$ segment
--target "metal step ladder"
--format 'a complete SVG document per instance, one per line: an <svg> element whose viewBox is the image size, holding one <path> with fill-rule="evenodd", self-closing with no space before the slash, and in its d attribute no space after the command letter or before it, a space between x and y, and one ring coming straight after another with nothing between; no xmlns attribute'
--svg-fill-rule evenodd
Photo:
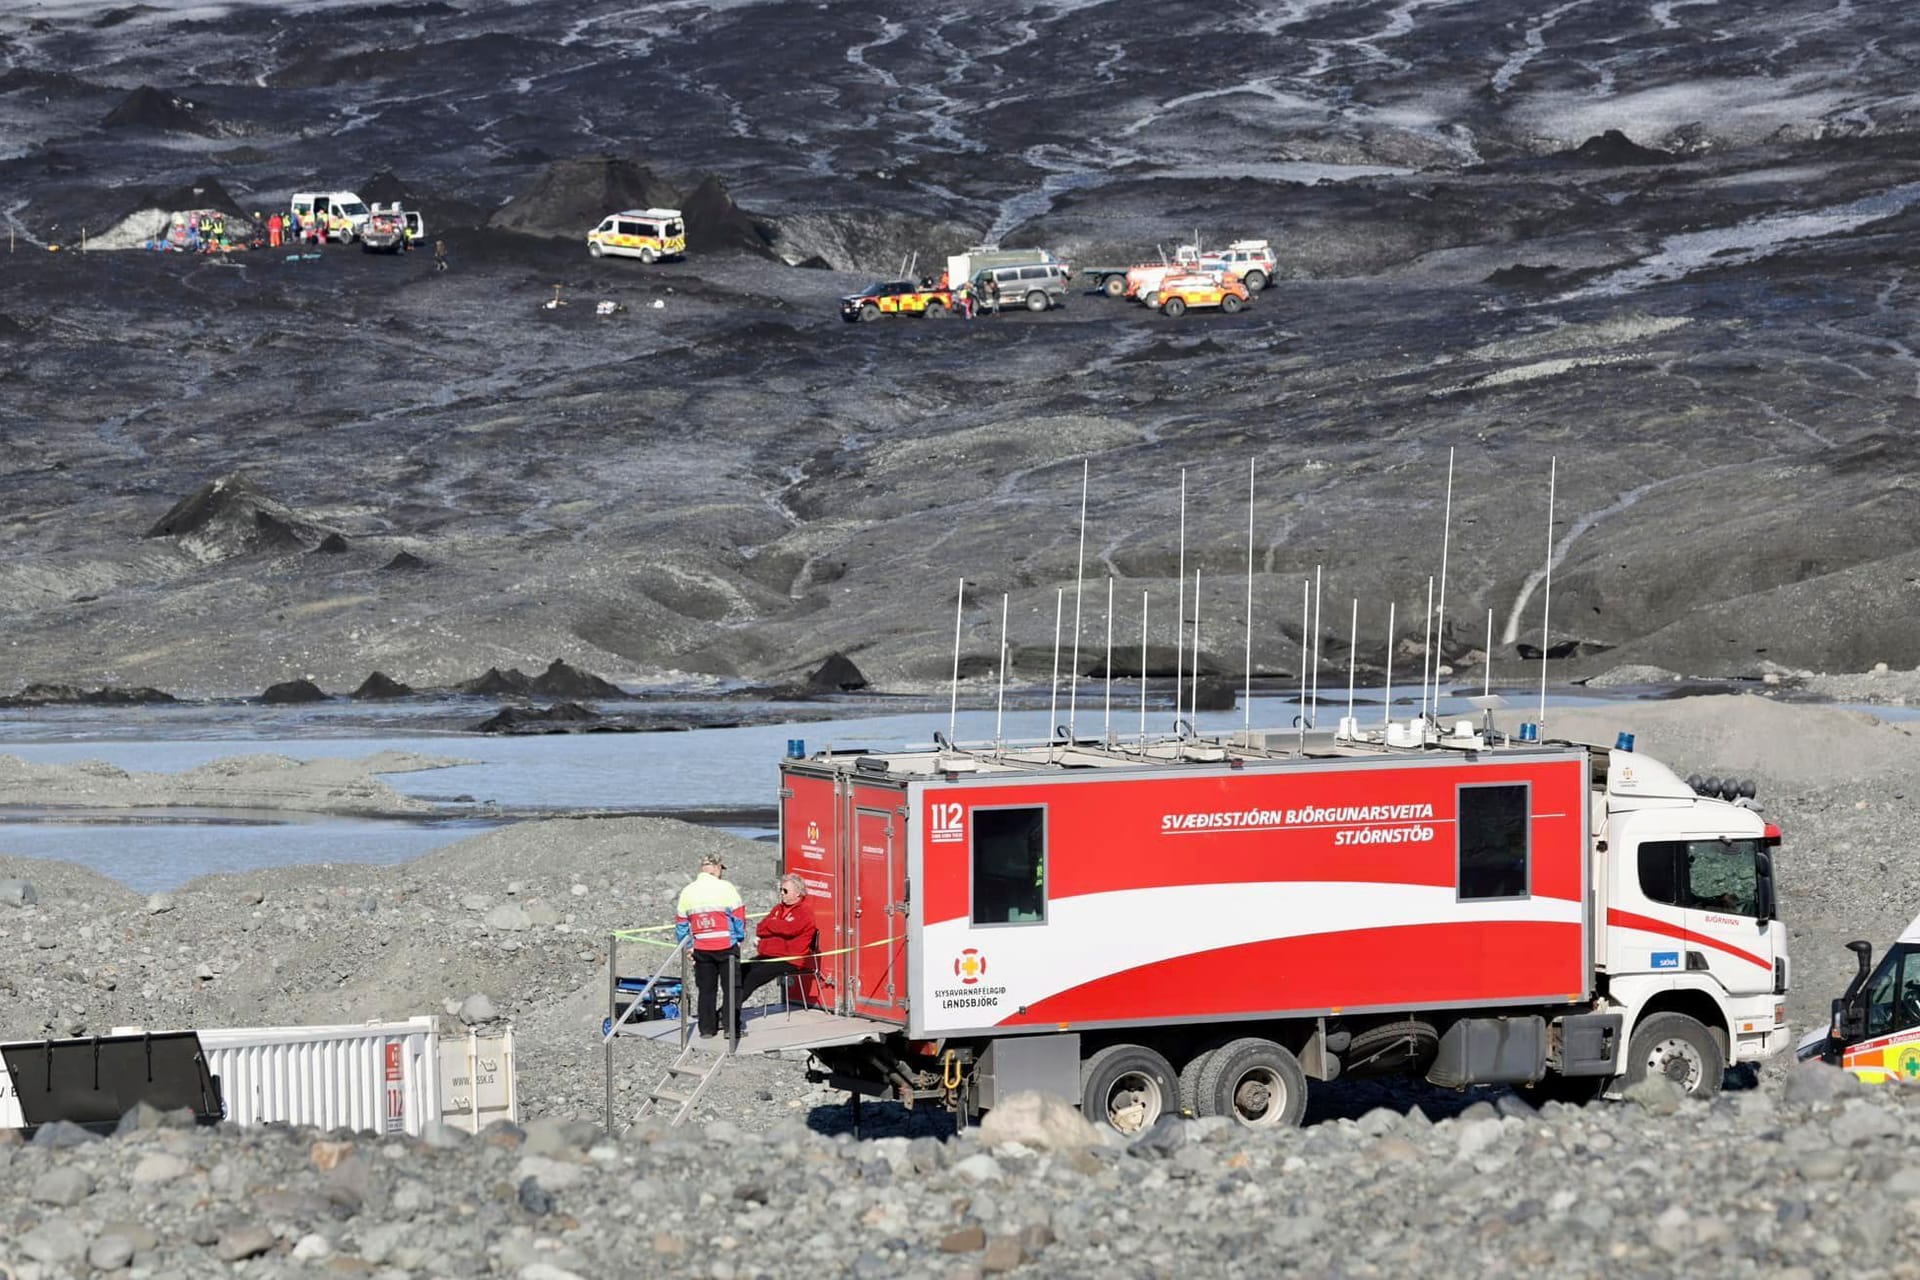
<svg viewBox="0 0 1920 1280"><path fill-rule="evenodd" d="M677 1126L688 1118L708 1088L721 1072L729 1055L709 1049L704 1050L691 1041L681 1052L643 1102L635 1115L635 1122L666 1114L668 1125Z"/></svg>

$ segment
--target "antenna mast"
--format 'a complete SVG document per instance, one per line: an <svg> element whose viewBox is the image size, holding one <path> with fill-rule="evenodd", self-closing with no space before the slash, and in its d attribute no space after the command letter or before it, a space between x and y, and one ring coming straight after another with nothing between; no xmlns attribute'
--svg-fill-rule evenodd
<svg viewBox="0 0 1920 1280"><path fill-rule="evenodd" d="M1000 751L1003 741L1004 696L1007 662L1007 640L1008 594L1003 592L1003 607L999 643L999 656L998 698L996 711L995 742L996 754Z"/></svg>
<svg viewBox="0 0 1920 1280"><path fill-rule="evenodd" d="M1322 627L1321 620L1321 594L1322 566L1316 565L1313 595L1312 685L1312 712L1311 723L1317 728L1319 656Z"/></svg>
<svg viewBox="0 0 1920 1280"><path fill-rule="evenodd" d="M1053 671L1050 689L1049 720L1048 729L1049 759L1051 759L1052 748L1057 736L1057 712L1058 674L1060 650L1060 638L1064 600L1064 588L1057 588L1056 607L1056 623L1053 652Z"/></svg>
<svg viewBox="0 0 1920 1280"><path fill-rule="evenodd" d="M964 603L964 576L959 581L956 597L956 616L954 638L949 724L947 739L950 748L954 742L957 716L957 687L963 607Z"/></svg>
<svg viewBox="0 0 1920 1280"><path fill-rule="evenodd" d="M1550 460L1549 504L1546 545L1545 585L1543 597L1539 712L1538 720L1543 730L1545 723L1547 672L1547 657L1550 634L1549 630L1551 585L1553 565L1553 525L1557 475L1557 457Z"/></svg>
<svg viewBox="0 0 1920 1280"><path fill-rule="evenodd" d="M1075 620L1072 649L1072 663L1069 677L1070 685L1068 735L1070 743L1076 739L1075 727L1077 706L1077 689L1079 677L1079 646L1081 630L1081 615L1088 481L1090 460L1083 460L1083 481L1080 520L1079 551L1076 568L1076 595Z"/></svg>
<svg viewBox="0 0 1920 1280"><path fill-rule="evenodd" d="M1443 632L1450 537L1451 499L1453 482L1455 449L1450 446L1447 479L1445 513L1443 520L1443 551L1439 585L1438 608L1435 620L1433 637L1435 649L1432 673L1433 687L1432 711L1437 721L1438 717L1440 666L1440 646L1444 645Z"/></svg>
<svg viewBox="0 0 1920 1280"><path fill-rule="evenodd" d="M1300 708L1296 719L1299 730L1299 745L1303 753L1307 721L1308 665L1308 642L1309 608L1311 583L1303 578L1301 645L1301 654L1303 667L1300 677Z"/></svg>
<svg viewBox="0 0 1920 1280"><path fill-rule="evenodd" d="M1147 738L1147 664L1149 591L1142 590L1142 623L1139 674L1139 726L1141 749L1144 754Z"/></svg>
<svg viewBox="0 0 1920 1280"><path fill-rule="evenodd" d="M1191 695L1189 701L1190 727L1194 736L1198 738L1197 715L1197 696L1200 620L1200 598L1201 572L1197 567L1195 578L1195 616L1193 620L1193 640L1192 649L1193 659L1191 681Z"/></svg>
<svg viewBox="0 0 1920 1280"><path fill-rule="evenodd" d="M1182 468L1179 507L1179 547L1177 569L1178 590L1175 623L1176 645L1175 703L1173 714L1173 727L1176 738L1178 734L1181 705L1182 678L1184 673L1183 659L1184 593L1184 557L1186 490L1186 469Z"/></svg>
<svg viewBox="0 0 1920 1280"><path fill-rule="evenodd" d="M1243 693L1243 729L1250 734L1251 702L1251 654L1253 611L1254 528L1254 504L1255 460L1249 459L1249 487L1247 565L1245 611L1245 675Z"/></svg>
<svg viewBox="0 0 1920 1280"><path fill-rule="evenodd" d="M1423 645L1423 660L1421 690L1421 708L1420 717L1424 726L1428 712L1428 670L1430 665L1432 636L1434 579L1430 575L1427 590L1427 606L1424 618Z"/></svg>
<svg viewBox="0 0 1920 1280"><path fill-rule="evenodd" d="M1114 578L1110 575L1108 581L1108 592L1106 616L1106 636L1104 665L1105 679L1105 689L1103 723L1103 741L1110 746L1113 740L1111 721L1113 670L1112 665L1112 647L1114 604Z"/></svg>
<svg viewBox="0 0 1920 1280"><path fill-rule="evenodd" d="M1391 724L1392 689L1392 670L1394 651L1395 613L1397 602L1390 600L1383 698L1383 730Z"/></svg>
<svg viewBox="0 0 1920 1280"><path fill-rule="evenodd" d="M1357 598L1353 598L1352 603L1350 623L1349 692L1346 718L1344 726L1350 734L1357 736L1357 724L1354 719L1355 688L1357 661Z"/></svg>

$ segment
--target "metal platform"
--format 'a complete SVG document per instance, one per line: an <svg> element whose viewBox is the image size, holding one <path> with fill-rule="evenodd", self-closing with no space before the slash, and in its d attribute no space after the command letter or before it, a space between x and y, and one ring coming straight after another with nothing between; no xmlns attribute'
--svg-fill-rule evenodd
<svg viewBox="0 0 1920 1280"><path fill-rule="evenodd" d="M860 1017L836 1015L823 1010L798 1008L788 1011L776 1006L753 1006L745 1011L743 1035L738 1044L736 1056L760 1055L786 1051L805 1051L878 1039L899 1029L898 1025ZM679 1019L630 1023L621 1029L621 1036L633 1035L658 1044L677 1044L680 1033ZM687 1044L698 1053L726 1054L730 1043L724 1034L705 1041L695 1031Z"/></svg>

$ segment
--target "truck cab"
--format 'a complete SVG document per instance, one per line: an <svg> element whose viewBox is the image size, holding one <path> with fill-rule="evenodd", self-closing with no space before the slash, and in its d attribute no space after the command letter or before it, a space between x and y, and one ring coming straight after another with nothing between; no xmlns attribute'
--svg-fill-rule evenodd
<svg viewBox="0 0 1920 1280"><path fill-rule="evenodd" d="M1868 1083L1920 1081L1920 918L1915 919L1875 967L1871 959L1871 945L1861 940L1847 944L1859 958L1859 971L1845 993L1834 1001L1832 1020L1826 1028L1813 1032L1800 1045L1799 1056L1804 1059L1817 1057L1846 1069Z"/></svg>
<svg viewBox="0 0 1920 1280"><path fill-rule="evenodd" d="M1772 857L1781 835L1751 803L1751 784L1700 784L1706 795L1651 758L1617 749L1609 757L1604 789L1595 789L1595 833L1600 851L1597 909L1605 913L1596 962L1609 1002L1634 1012L1633 1026L1645 1029L1660 1015L1678 1015L1704 1030L1712 1045L1674 1019L1662 1021L1666 1034L1636 1032L1628 1050L1627 1075L1664 1073L1690 1091L1702 1073L1716 1073L1727 1065L1761 1060L1786 1047L1788 966L1785 926L1777 917Z"/></svg>

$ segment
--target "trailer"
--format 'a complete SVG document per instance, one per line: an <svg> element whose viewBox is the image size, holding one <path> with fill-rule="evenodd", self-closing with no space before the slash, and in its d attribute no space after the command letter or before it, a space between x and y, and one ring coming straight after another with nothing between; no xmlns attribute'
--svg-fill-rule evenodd
<svg viewBox="0 0 1920 1280"><path fill-rule="evenodd" d="M1575 1098L1660 1072L1694 1096L1715 1092L1729 1063L1759 1060L1787 1046L1785 929L1775 914L1771 857L1780 835L1745 798L1699 793L1655 760L1627 749L1506 740L1463 721L1445 728L1425 721L1384 731L1243 732L1227 737L818 753L782 762L779 793L782 863L807 883L822 930L819 975L833 1042L808 1047L813 1077L855 1094L946 1106L964 1122L1019 1088L1052 1091L1126 1134L1175 1112L1227 1116L1249 1126L1297 1124L1310 1088L1348 1076L1410 1072L1447 1087L1504 1082Z"/></svg>

